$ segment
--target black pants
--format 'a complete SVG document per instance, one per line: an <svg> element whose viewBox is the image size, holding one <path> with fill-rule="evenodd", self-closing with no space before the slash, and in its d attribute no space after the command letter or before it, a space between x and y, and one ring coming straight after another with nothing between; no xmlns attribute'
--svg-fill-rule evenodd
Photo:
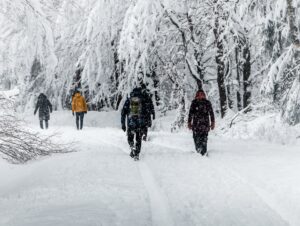
<svg viewBox="0 0 300 226"><path fill-rule="evenodd" d="M48 120L40 120L40 128L43 129L44 129L43 125L43 121L45 121L45 126L47 130L49 125L48 122Z"/></svg>
<svg viewBox="0 0 300 226"><path fill-rule="evenodd" d="M148 132L148 128L146 125L144 128L143 126L142 133L142 137L145 142L147 139Z"/></svg>
<svg viewBox="0 0 300 226"><path fill-rule="evenodd" d="M132 151L133 154L133 150L135 155L139 155L140 151L141 151L142 137L143 134L141 129L137 129L133 130L132 129L128 129L127 134L128 138L128 142ZM134 137L136 142L134 144Z"/></svg>
<svg viewBox="0 0 300 226"><path fill-rule="evenodd" d="M84 112L76 112L76 126L79 131L79 129L82 130L83 126Z"/></svg>
<svg viewBox="0 0 300 226"><path fill-rule="evenodd" d="M193 137L195 145L196 150L197 152L203 154L201 155L205 155L207 152L207 145L208 137L208 133L202 132L193 131Z"/></svg>

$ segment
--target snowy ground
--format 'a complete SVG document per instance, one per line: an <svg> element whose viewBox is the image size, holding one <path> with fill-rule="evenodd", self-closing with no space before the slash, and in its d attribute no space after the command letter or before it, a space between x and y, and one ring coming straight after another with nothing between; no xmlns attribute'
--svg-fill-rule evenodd
<svg viewBox="0 0 300 226"><path fill-rule="evenodd" d="M50 130L42 133L60 132L63 140L77 142L78 152L61 155L56 155L31 162L25 165L11 165L0 159L0 226L108 226L115 225L130 226L157 225L166 226L170 225L185 226L276 226L287 225L296 226L300 225L300 150L298 145L283 146L254 141L246 141L223 138L211 133L209 141L209 158L203 158L194 153L191 134L187 132L172 134L165 129L165 125L157 122L155 126L156 130L150 133L150 141L143 143L141 161L135 162L128 156L129 152L125 134L119 128L119 115L115 113L88 113L86 126L83 131L76 131L70 111L53 114L50 125ZM26 116L27 121L32 122L31 127L37 130L37 118Z"/></svg>

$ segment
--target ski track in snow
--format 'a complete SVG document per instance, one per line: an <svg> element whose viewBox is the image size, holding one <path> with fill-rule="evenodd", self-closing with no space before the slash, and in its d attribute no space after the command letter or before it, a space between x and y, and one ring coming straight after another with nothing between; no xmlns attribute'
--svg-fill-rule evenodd
<svg viewBox="0 0 300 226"><path fill-rule="evenodd" d="M241 183L245 184L246 185L254 191L262 200L264 202L273 210L286 222L291 226L300 226L296 223L294 219L294 215L290 213L283 207L280 204L276 199L276 197L264 189L253 184L240 175L239 173L232 169L225 166L223 162L212 160L213 161L218 165L217 167L230 174L234 177L241 181Z"/></svg>
<svg viewBox="0 0 300 226"><path fill-rule="evenodd" d="M238 181L245 186L253 191L253 193L254 193L259 196L264 203L269 206L271 210L275 212L275 214L279 216L279 217L282 221L283 224L288 225L295 226L297 225L291 223L290 219L292 219L293 215L288 213L276 203L275 199L271 196L265 191L251 184L239 175L230 170L220 162L216 162L213 158L209 157L209 159L206 159L206 157L198 156L197 152L191 152L195 154L195 158L197 158L201 161L207 161L206 160L210 161L210 166L220 174L220 175L227 176L231 179L237 180ZM178 154L178 150L179 151L186 154L190 153L190 151L185 149L183 149L179 147L174 147L174 145L162 144L160 144L156 142L152 142L151 147L152 145L152 149L157 149L157 147L161 147L162 148L175 150L175 152L173 152ZM204 162L201 162L198 164L202 163ZM229 181L229 179L226 180ZM279 222L278 225L280 225Z"/></svg>
<svg viewBox="0 0 300 226"><path fill-rule="evenodd" d="M170 213L170 208L168 204L168 202L165 196L158 185L149 167L146 162L143 161L143 158L145 158L145 154L141 154L141 159L135 163L139 164L138 165L139 171L144 184L149 196L150 205L151 209L152 221L152 226L173 226L174 224L173 220ZM101 141L105 143L116 147L122 151L128 154L130 154L128 150L113 143L110 143L106 141Z"/></svg>
<svg viewBox="0 0 300 226"><path fill-rule="evenodd" d="M209 160L214 163L214 167L221 172L229 174L232 177L238 179L241 183L245 184L259 195L263 201L267 204L279 215L287 222L292 226L296 226L297 225L293 223L289 220L293 218L291 214L290 214L285 210L280 205L276 200L276 198L269 193L263 189L251 183L236 172L228 167L229 166L224 166L224 163L220 161L216 161L213 157L210 157ZM165 148L174 149L172 150L180 151L185 154L189 152L181 148L171 146L167 145L163 145L158 143L152 143L152 146L159 146ZM194 156L200 158L204 158L206 157L198 156ZM194 155L199 155L195 152L190 152L196 154Z"/></svg>
<svg viewBox="0 0 300 226"><path fill-rule="evenodd" d="M138 162L138 163L141 175L143 179L144 183L149 195L151 205L152 217L152 225L155 226L172 226L174 225L173 220L170 213L170 208L168 204L168 202L165 196L157 184L148 166L144 161Z"/></svg>

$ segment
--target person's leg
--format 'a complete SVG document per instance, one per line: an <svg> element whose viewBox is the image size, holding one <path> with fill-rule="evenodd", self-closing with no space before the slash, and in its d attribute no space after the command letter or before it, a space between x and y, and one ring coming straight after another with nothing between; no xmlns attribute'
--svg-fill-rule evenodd
<svg viewBox="0 0 300 226"><path fill-rule="evenodd" d="M207 153L207 148L208 134L206 133L202 134L201 135L201 154L204 155Z"/></svg>
<svg viewBox="0 0 300 226"><path fill-rule="evenodd" d="M136 155L138 156L141 150L142 139L143 133L141 129L140 129L136 131Z"/></svg>
<svg viewBox="0 0 300 226"><path fill-rule="evenodd" d="M48 120L45 120L45 125L47 130L49 126Z"/></svg>
<svg viewBox="0 0 300 226"><path fill-rule="evenodd" d="M200 134L198 132L194 131L193 132L193 137L196 151L199 153L201 152L201 147L200 138Z"/></svg>
<svg viewBox="0 0 300 226"><path fill-rule="evenodd" d="M133 131L128 128L127 133L128 144L129 144L131 151L130 156L133 157L134 157L134 152L133 154L134 150L134 135Z"/></svg>
<svg viewBox="0 0 300 226"><path fill-rule="evenodd" d="M82 111L80 114L80 128L82 131L83 126L84 114Z"/></svg>
<svg viewBox="0 0 300 226"><path fill-rule="evenodd" d="M76 125L78 131L79 129L79 117L80 117L78 112L76 112Z"/></svg>
<svg viewBox="0 0 300 226"><path fill-rule="evenodd" d="M145 142L147 140L148 128L149 127L145 126L142 131L142 138Z"/></svg>
<svg viewBox="0 0 300 226"><path fill-rule="evenodd" d="M43 120L40 119L40 128L43 129Z"/></svg>

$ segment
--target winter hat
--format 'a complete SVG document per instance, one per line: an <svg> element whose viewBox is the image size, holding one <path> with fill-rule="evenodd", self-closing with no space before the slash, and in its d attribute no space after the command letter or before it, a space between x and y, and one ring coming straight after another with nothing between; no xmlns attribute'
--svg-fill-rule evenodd
<svg viewBox="0 0 300 226"><path fill-rule="evenodd" d="M206 95L204 91L202 90L198 90L196 94L195 98L201 100L202 99L206 99Z"/></svg>

